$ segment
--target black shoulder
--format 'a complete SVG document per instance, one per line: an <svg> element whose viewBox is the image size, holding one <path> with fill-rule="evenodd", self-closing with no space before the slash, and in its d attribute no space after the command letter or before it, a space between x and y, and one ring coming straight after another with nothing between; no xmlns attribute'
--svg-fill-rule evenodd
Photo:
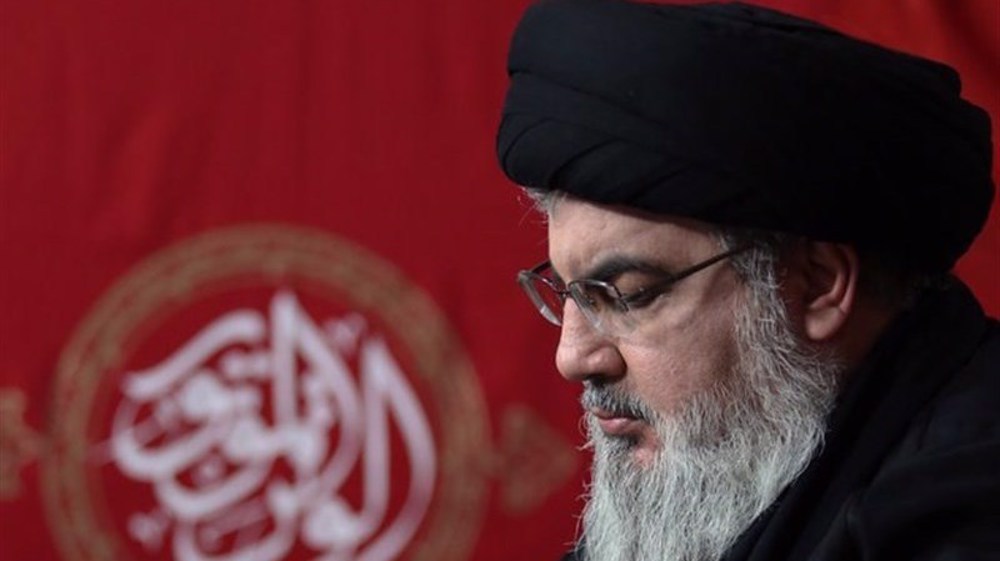
<svg viewBox="0 0 1000 561"><path fill-rule="evenodd" d="M978 560L1000 559L1000 327L990 319L990 325L976 351L915 421L905 438L883 466L868 488L853 496L845 508L843 522L864 559Z"/></svg>

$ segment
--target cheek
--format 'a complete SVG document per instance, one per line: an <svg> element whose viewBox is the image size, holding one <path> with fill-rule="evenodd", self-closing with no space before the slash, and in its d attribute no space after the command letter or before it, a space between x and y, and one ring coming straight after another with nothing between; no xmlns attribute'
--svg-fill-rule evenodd
<svg viewBox="0 0 1000 561"><path fill-rule="evenodd" d="M690 396L709 387L717 381L725 378L733 372L737 361L737 347L735 343L733 317L731 313L714 313L710 311L683 325L674 325L669 333L662 334L658 344L648 343L640 346L622 347L622 353L627 365L628 384L646 403L661 413L668 413Z"/></svg>

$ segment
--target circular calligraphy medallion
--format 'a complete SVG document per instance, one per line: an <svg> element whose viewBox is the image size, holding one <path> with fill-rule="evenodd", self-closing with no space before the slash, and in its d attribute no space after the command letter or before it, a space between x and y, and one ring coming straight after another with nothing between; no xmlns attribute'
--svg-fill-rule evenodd
<svg viewBox="0 0 1000 561"><path fill-rule="evenodd" d="M250 226L211 232L156 253L120 280L93 308L60 357L54 395L52 449L45 461L47 510L65 558L75 560L172 559L183 561L260 561L314 559L353 561L458 561L465 558L480 527L485 488L482 460L488 453L485 407L470 363L456 337L428 297L387 264L362 249L321 232L281 226Z"/></svg>

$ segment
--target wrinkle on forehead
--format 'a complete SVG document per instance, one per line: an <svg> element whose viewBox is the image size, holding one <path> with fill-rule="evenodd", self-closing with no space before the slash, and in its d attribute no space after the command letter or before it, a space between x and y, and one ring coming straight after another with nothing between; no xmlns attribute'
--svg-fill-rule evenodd
<svg viewBox="0 0 1000 561"><path fill-rule="evenodd" d="M613 255L641 259L655 259L664 265L680 266L719 248L710 226L691 219L652 214L621 207L602 205L567 197L554 205L550 211L548 223L549 255L554 269L565 280L578 278L596 263Z"/></svg>

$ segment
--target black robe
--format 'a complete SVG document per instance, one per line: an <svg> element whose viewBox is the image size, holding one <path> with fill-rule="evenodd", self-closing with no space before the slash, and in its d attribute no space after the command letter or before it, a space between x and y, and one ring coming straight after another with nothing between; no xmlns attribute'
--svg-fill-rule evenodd
<svg viewBox="0 0 1000 561"><path fill-rule="evenodd" d="M871 561L894 560L931 561L973 561L1000 560L1000 325L986 316L968 289L956 281L944 290L927 291L914 308L895 320L848 382L831 417L825 446L805 471L740 538L723 561ZM563 561L579 560L579 553L570 553Z"/></svg>

